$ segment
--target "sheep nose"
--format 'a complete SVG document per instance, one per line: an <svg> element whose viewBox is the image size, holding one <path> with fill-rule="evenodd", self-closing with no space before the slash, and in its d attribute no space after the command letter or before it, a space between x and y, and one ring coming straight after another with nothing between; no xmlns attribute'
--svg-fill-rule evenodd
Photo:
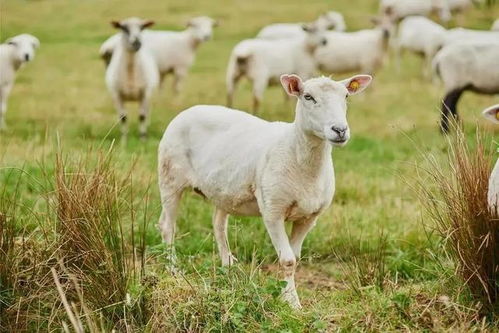
<svg viewBox="0 0 499 333"><path fill-rule="evenodd" d="M29 54L25 54L24 57L25 61L29 61Z"/></svg>
<svg viewBox="0 0 499 333"><path fill-rule="evenodd" d="M135 50L139 50L141 46L141 42L139 40L135 40L132 44L132 45Z"/></svg>
<svg viewBox="0 0 499 333"><path fill-rule="evenodd" d="M348 128L346 127L340 127L332 126L331 129L333 131L341 138L344 138L346 134Z"/></svg>
<svg viewBox="0 0 499 333"><path fill-rule="evenodd" d="M323 45L323 46L327 45L327 38L326 40L325 38L321 40L321 45Z"/></svg>

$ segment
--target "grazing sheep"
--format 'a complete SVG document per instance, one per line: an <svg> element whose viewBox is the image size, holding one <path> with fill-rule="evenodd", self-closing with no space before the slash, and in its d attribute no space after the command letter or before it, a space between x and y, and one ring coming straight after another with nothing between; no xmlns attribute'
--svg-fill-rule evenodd
<svg viewBox="0 0 499 333"><path fill-rule="evenodd" d="M404 49L423 56L425 63L423 73L427 78L430 74L431 70L431 62L434 56L441 47L445 38L446 30L444 27L423 16L411 16L405 18L400 22L398 30L398 36L396 41L397 59L400 63L400 54Z"/></svg>
<svg viewBox="0 0 499 333"><path fill-rule="evenodd" d="M261 29L256 38L273 39L287 38L304 36L304 32L300 23L280 23L269 25ZM325 30L346 31L346 25L342 14L334 11L330 11L319 16L313 23L320 30Z"/></svg>
<svg viewBox="0 0 499 333"><path fill-rule="evenodd" d="M471 91L484 94L495 94L499 93L499 43L478 43L470 42L468 43L457 43L446 46L442 50L438 52L433 61L433 66L434 72L442 79L445 89L445 97L443 101L441 111L442 115L441 124L441 128L443 132L449 132L449 119L451 116L456 119L458 118L457 105L459 99L464 91Z"/></svg>
<svg viewBox="0 0 499 333"><path fill-rule="evenodd" d="M491 27L491 30L494 31L499 31L499 19L496 19L493 23Z"/></svg>
<svg viewBox="0 0 499 333"><path fill-rule="evenodd" d="M499 207L499 159L498 159L493 170L489 180L488 199L489 207L495 211L497 211ZM499 124L499 104L490 107L483 111L483 115L489 120L496 124Z"/></svg>
<svg viewBox="0 0 499 333"><path fill-rule="evenodd" d="M113 50L112 57L106 71L105 78L108 89L111 94L122 125L122 138L125 143L128 131L127 120L127 114L124 105L124 101L136 101L140 103L139 117L140 125L140 133L141 139L145 139L147 132L147 125L150 99L159 82L159 76L156 64L151 54L142 47L142 30L153 25L153 21L136 18L130 18L120 21L111 21L112 26L121 30L119 36L120 40Z"/></svg>
<svg viewBox="0 0 499 333"><path fill-rule="evenodd" d="M369 75L358 75L346 80L337 82L325 77L311 79L305 82L295 75L282 75L280 80L286 92L298 98L294 123L268 122L243 112L221 106L200 105L192 107L180 113L168 126L159 145L158 169L159 185L163 210L159 222L159 227L174 261L174 242L177 210L182 194L186 188L191 188L214 204L213 224L215 237L223 265L232 265L235 259L230 252L227 237L228 215L251 216L261 216L278 256L287 284L283 291L283 297L294 307L301 307L295 286L294 274L304 238L314 225L318 217L331 203L335 189L333 165L331 158L331 146L344 146L350 138L350 132L346 117L346 97L361 92L372 81ZM289 240L285 228L285 220L294 223Z"/></svg>
<svg viewBox="0 0 499 333"><path fill-rule="evenodd" d="M280 75L287 73L295 73L305 79L312 77L316 71L316 62L313 55L316 48L326 42L322 32L314 25L310 24L308 25L303 25L303 29L306 33L304 38L293 38L273 40L261 39L251 39L245 40L237 44L233 50L230 57L226 76L227 92L227 104L230 108L233 103L233 97L236 85L241 78L245 76L253 83L253 112L257 112L265 91L268 85L274 82L278 82Z"/></svg>
<svg viewBox="0 0 499 333"><path fill-rule="evenodd" d="M176 94L180 91L181 84L187 74L195 59L195 53L199 45L212 38L213 31L213 27L217 26L217 22L213 19L205 16L191 18L187 24L187 28L183 31L178 32L172 31L160 31L146 30L142 32L143 47L150 50L157 64L160 74L161 84L167 74L173 74L174 78L173 89ZM117 34L105 41L101 47L100 53L107 65L119 40L119 35Z"/></svg>
<svg viewBox="0 0 499 333"><path fill-rule="evenodd" d="M377 28L357 31L355 32L339 32L329 31L325 33L327 44L317 48L315 55L319 68L330 73L338 74L356 71L372 74L382 66L388 47L390 36L393 32L394 28L394 23L387 17L385 16L380 19L375 17L373 20Z"/></svg>
<svg viewBox="0 0 499 333"><path fill-rule="evenodd" d="M388 16L397 21L399 21L406 17L416 15L425 16L429 16L433 13L437 13L437 14L443 23L450 21L451 15L447 0L381 0L380 5L380 14Z"/></svg>
<svg viewBox="0 0 499 333"><path fill-rule="evenodd" d="M37 38L28 34L21 34L6 40L4 44L0 44L0 125L0 131L6 128L5 118L7 109L7 100L14 83L17 71L27 62L33 60L35 55L35 49L39 47L40 44Z"/></svg>

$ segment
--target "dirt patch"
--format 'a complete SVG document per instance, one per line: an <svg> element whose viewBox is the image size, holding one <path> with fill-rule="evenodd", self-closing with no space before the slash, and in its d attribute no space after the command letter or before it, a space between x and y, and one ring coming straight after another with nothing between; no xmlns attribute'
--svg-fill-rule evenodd
<svg viewBox="0 0 499 333"><path fill-rule="evenodd" d="M295 277L296 281L300 288L306 288L312 290L330 291L331 290L342 290L347 289L346 283L339 281L335 280L332 276L316 267L301 265L303 266L298 266ZM279 264L270 264L268 265L263 265L261 268L263 271L275 274L278 274L279 270Z"/></svg>

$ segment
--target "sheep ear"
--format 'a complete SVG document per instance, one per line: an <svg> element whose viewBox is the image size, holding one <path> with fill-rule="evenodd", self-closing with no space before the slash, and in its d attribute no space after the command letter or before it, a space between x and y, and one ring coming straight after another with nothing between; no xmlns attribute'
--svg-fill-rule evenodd
<svg viewBox="0 0 499 333"><path fill-rule="evenodd" d="M296 75L293 74L289 75L285 74L280 77L280 79L281 83L288 95L293 96L300 96L303 92L303 83L300 77Z"/></svg>
<svg viewBox="0 0 499 333"><path fill-rule="evenodd" d="M120 22L118 21L113 20L113 21L110 22L110 23L113 27L117 29L121 29L121 27L122 27Z"/></svg>
<svg viewBox="0 0 499 333"><path fill-rule="evenodd" d="M155 23L155 21L151 20L147 20L143 22L141 26L141 29L145 29L150 27L154 25Z"/></svg>
<svg viewBox="0 0 499 333"><path fill-rule="evenodd" d="M186 27L192 27L193 25L193 24L192 20L188 20L186 23Z"/></svg>
<svg viewBox="0 0 499 333"><path fill-rule="evenodd" d="M307 23L309 24L306 23L302 24L302 30L309 33L313 32L317 29L316 28L313 24Z"/></svg>
<svg viewBox="0 0 499 333"><path fill-rule="evenodd" d="M40 44L40 42L38 38L34 37L33 38L33 44L34 48L39 48Z"/></svg>
<svg viewBox="0 0 499 333"><path fill-rule="evenodd" d="M372 79L373 78L369 75L357 75L355 76L345 80L341 81L342 84L344 84L348 91L348 95L353 95L357 94L361 92L371 83Z"/></svg>
<svg viewBox="0 0 499 333"><path fill-rule="evenodd" d="M499 124L499 104L498 104L484 110L483 112L483 116L494 123Z"/></svg>

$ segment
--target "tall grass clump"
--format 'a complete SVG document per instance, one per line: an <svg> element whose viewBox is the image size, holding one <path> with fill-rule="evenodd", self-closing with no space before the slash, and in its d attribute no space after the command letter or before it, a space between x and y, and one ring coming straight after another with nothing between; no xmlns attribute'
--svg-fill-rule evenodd
<svg viewBox="0 0 499 333"><path fill-rule="evenodd" d="M27 215L3 194L0 198L0 229L1 233L0 260L1 298L5 299L4 290L8 290L9 302L1 302L4 309L0 330L16 331L73 329L78 332L89 331L131 330L144 324L145 318L141 284L143 271L144 240L140 241L139 231L144 234L146 218L142 218L142 214L147 215L147 200L139 193L135 193L132 185L131 170L123 173L117 169L112 150L106 151L89 151L86 155L56 154L54 168L45 168L39 183L48 184L37 193L45 201ZM30 222L39 226L29 231L24 226Z"/></svg>
<svg viewBox="0 0 499 333"><path fill-rule="evenodd" d="M429 179L422 179L420 188L422 202L434 223L445 244L445 249L455 265L456 272L468 288L472 295L489 309L497 309L497 304L499 293L499 218L497 213L489 209L487 200L488 182L491 173L492 155L487 152L484 139L477 130L476 143L472 146L467 140L461 129L457 127L456 134L448 139L449 150L448 157L443 161L439 160L433 156L427 157L429 167L425 172Z"/></svg>
<svg viewBox="0 0 499 333"><path fill-rule="evenodd" d="M87 157L71 163L66 162L61 155L57 155L55 177L55 205L57 217L58 257L63 260L68 272L80 282L87 303L93 308L100 308L114 304L123 304L127 296L127 291L134 277L135 265L131 243L133 237L125 238L124 224L133 205L129 201L131 188L129 175L119 178L116 173L111 154L100 154L94 166L90 167L91 160ZM114 318L121 307L109 307L110 317Z"/></svg>

